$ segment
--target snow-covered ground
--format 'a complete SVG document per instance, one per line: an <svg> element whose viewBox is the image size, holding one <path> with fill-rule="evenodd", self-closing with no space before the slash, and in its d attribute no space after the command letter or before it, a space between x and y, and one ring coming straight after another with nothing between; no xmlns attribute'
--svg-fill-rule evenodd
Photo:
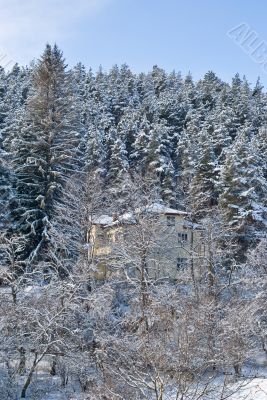
<svg viewBox="0 0 267 400"><path fill-rule="evenodd" d="M34 379L28 391L26 399L30 400L85 400L89 399L88 394L81 393L78 386L69 384L65 389L60 387L59 377L48 377L46 374L38 376L38 382ZM209 395L205 395L200 397L195 392L195 396L189 395L183 397L183 400L260 400L267 400L267 378L255 378L243 385L242 382L236 382L231 388L231 385L222 397L221 385L218 385L218 391L213 391ZM169 394L165 393L164 400L177 400L176 394ZM20 389L14 391L12 396L11 394L10 400L17 400L19 397ZM7 400L6 392L3 399ZM154 400L155 398L153 397L147 399ZM127 400L136 400L134 399L124 399ZM234 394L229 394L231 392Z"/></svg>
<svg viewBox="0 0 267 400"><path fill-rule="evenodd" d="M236 393L229 397L229 400L267 400L267 379L265 378L254 378L252 382L248 383L245 387L241 389Z"/></svg>
<svg viewBox="0 0 267 400"><path fill-rule="evenodd" d="M196 386L189 389L188 393L184 395L183 400L267 400L267 362L264 354L259 354L255 364L248 364L242 368L243 377L236 381L234 374L224 375L220 375L211 379L210 384L207 385L207 379ZM43 360L40 364L33 376L32 382L28 389L26 400L90 400L90 394L82 393L79 384L72 379L64 389L61 385L61 381L59 376L51 376L49 373L51 362ZM7 389L10 383L7 378L4 364L0 364L0 400L18 400L26 376L18 376L16 382L13 381L11 386ZM163 400L176 400L177 393L174 387L170 387L168 393L164 392ZM146 399L149 400L156 400L151 392ZM136 400L126 398L123 400Z"/></svg>

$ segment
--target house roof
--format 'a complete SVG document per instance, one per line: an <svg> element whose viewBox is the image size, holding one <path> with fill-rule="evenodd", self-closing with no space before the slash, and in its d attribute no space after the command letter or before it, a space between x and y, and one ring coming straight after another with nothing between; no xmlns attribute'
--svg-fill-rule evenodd
<svg viewBox="0 0 267 400"><path fill-rule="evenodd" d="M147 206L142 209L139 210L142 211L159 214L174 215L188 215L188 213L187 212L171 208L159 203L152 203L151 205Z"/></svg>
<svg viewBox="0 0 267 400"><path fill-rule="evenodd" d="M105 214L104 214L97 216L93 216L91 219L92 224L99 225L111 225L114 221L113 222L113 217Z"/></svg>
<svg viewBox="0 0 267 400"><path fill-rule="evenodd" d="M96 225L111 226L117 225L121 223L122 224L132 224L136 222L134 214L147 213L158 214L171 215L175 216L176 215L180 215L185 216L189 214L186 212L170 208L163 205L159 203L152 203L151 205L142 207L143 208L137 208L134 213L131 212L127 212L121 215L117 216L112 216L104 214L98 216L92 217L91 222Z"/></svg>

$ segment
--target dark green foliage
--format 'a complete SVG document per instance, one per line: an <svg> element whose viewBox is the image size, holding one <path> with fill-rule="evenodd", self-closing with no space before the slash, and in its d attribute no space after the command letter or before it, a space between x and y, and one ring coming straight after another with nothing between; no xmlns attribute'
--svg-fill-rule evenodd
<svg viewBox="0 0 267 400"><path fill-rule="evenodd" d="M14 137L11 143L12 161L12 167L15 179L14 190L15 195L11 202L12 212L13 231L24 236L27 240L27 246L20 256L30 262L34 262L47 247L50 241L49 230L55 206L60 200L65 182L78 167L80 163L77 152L80 143L79 120L73 102L74 98L69 74L65 72L65 66L62 54L55 45L52 49L48 44L45 52L33 71L31 92L25 107L21 112L14 128L16 129Z"/></svg>

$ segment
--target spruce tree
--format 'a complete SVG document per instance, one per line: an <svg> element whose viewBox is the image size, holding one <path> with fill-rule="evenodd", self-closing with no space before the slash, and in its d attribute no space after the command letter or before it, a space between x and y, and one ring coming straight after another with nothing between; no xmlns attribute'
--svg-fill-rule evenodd
<svg viewBox="0 0 267 400"><path fill-rule="evenodd" d="M256 152L258 156L259 167L260 166L261 166L264 177L267 181L267 126L264 126L259 129L259 133L258 134L253 136L252 138L252 142L253 148Z"/></svg>
<svg viewBox="0 0 267 400"><path fill-rule="evenodd" d="M8 167L7 156L0 148L0 232L4 232L8 229L9 223L8 207L9 201L11 197L12 191L12 181L10 168Z"/></svg>
<svg viewBox="0 0 267 400"><path fill-rule="evenodd" d="M85 167L86 171L91 172L96 172L101 175L106 175L106 166L105 162L106 154L104 142L105 140L105 133L101 123L97 126L91 123L88 128L86 140L85 159Z"/></svg>
<svg viewBox="0 0 267 400"><path fill-rule="evenodd" d="M245 128L238 134L234 146L228 150L224 166L222 167L220 181L220 188L219 205L223 212L224 219L234 231L236 236L237 241L241 244L242 249L246 249L256 241L258 233L266 226L266 214L267 182L264 176L258 151L250 140L251 133L249 128Z"/></svg>
<svg viewBox="0 0 267 400"><path fill-rule="evenodd" d="M213 147L212 142L205 128L199 135L198 146L198 153L196 162L194 167L193 176L190 186L189 193L189 202L191 211L195 218L201 218L207 215L212 208L217 202L217 192L216 185L218 174L216 167L216 159Z"/></svg>
<svg viewBox="0 0 267 400"><path fill-rule="evenodd" d="M16 138L12 139L12 147L13 157L12 164L14 173L16 194L11 203L12 207L13 232L24 236L27 244L20 254L20 258L30 263L35 262L47 249L51 240L49 232L55 205L60 203L64 186L69 177L79 168L79 161L77 155L79 145L80 127L80 121L76 113L74 96L71 90L70 76L66 71L66 66L61 52L56 45L52 48L49 44L38 62L33 72L32 83L32 90L27 102L25 111L18 122Z"/></svg>
<svg viewBox="0 0 267 400"><path fill-rule="evenodd" d="M133 147L132 153L130 156L131 159L135 169L140 173L144 175L146 171L146 158L148 150L147 148L149 140L150 124L145 115L141 120L138 127L139 128L132 147Z"/></svg>

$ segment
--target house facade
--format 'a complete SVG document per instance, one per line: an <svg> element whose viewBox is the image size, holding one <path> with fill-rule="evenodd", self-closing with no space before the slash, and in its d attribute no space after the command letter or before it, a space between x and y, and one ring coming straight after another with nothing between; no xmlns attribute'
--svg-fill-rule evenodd
<svg viewBox="0 0 267 400"><path fill-rule="evenodd" d="M125 214L109 216L105 215L92 219L92 226L88 240L90 244L90 256L96 268L94 274L97 279L105 279L124 272L128 276L133 276L142 273L142 268L149 279L179 279L179 275L186 270L196 275L200 274L205 261L205 250L202 227L189 221L187 212L169 208L159 204L154 204Z"/></svg>

